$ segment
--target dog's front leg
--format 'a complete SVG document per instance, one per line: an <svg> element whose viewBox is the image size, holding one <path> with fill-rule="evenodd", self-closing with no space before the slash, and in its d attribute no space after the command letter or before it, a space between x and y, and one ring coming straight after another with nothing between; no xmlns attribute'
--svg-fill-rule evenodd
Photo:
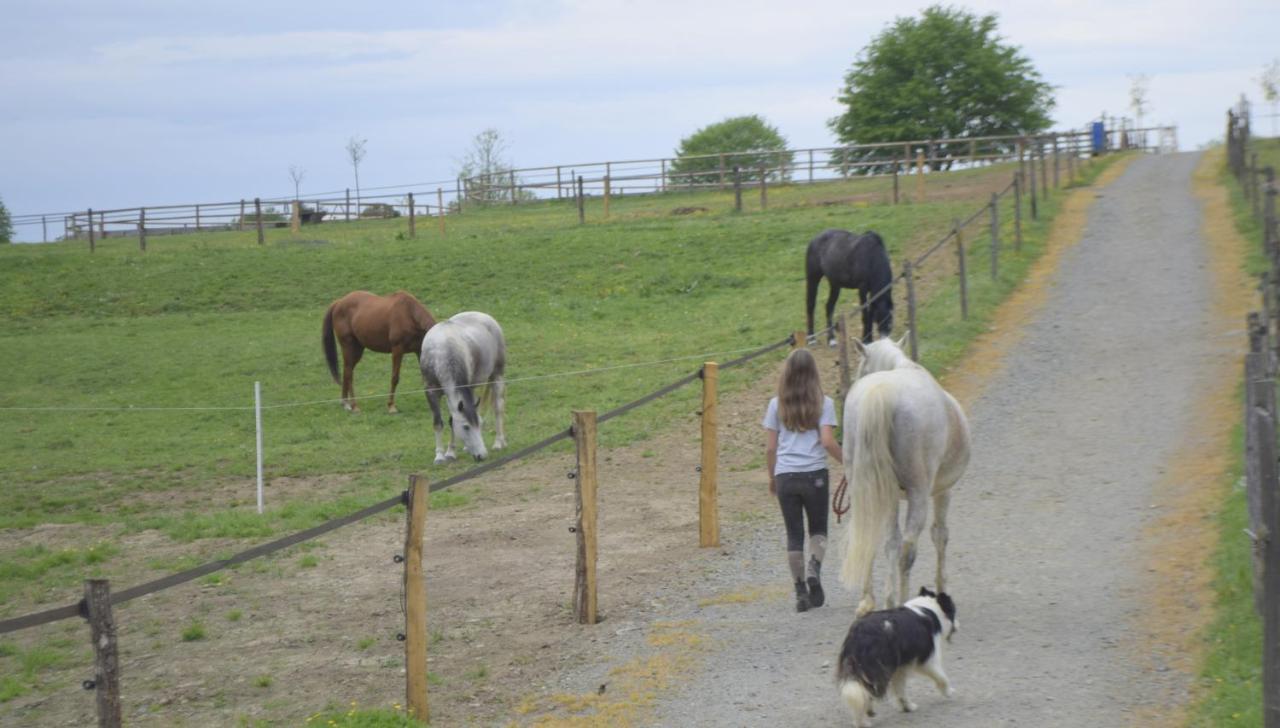
<svg viewBox="0 0 1280 728"><path fill-rule="evenodd" d="M940 655L936 652L932 657L921 666L921 671L933 680L939 691L946 697L952 697L955 692L950 683L948 678L943 669L941 662Z"/></svg>

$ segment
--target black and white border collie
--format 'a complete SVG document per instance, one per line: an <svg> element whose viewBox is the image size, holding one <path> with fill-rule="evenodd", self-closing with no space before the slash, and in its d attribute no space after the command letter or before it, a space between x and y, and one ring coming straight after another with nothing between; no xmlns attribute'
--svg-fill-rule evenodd
<svg viewBox="0 0 1280 728"><path fill-rule="evenodd" d="M948 697L954 694L941 662L942 639L951 637L957 626L955 604L946 593L935 593L922 587L918 596L908 601L901 607L872 612L855 621L849 630L840 652L836 676L841 695L853 714L853 723L858 728L870 726L869 717L874 715L873 701L884 697L890 687L905 712L916 710L916 705L907 699L905 692L906 677L913 671L932 678L942 694Z"/></svg>

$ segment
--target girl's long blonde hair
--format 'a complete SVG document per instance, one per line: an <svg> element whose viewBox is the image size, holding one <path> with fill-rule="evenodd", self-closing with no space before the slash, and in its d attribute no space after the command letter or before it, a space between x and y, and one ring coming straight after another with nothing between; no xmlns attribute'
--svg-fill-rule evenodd
<svg viewBox="0 0 1280 728"><path fill-rule="evenodd" d="M799 348L792 352L784 363L777 390L779 420L791 432L801 432L818 429L823 407L823 396L817 364L812 354L807 349Z"/></svg>

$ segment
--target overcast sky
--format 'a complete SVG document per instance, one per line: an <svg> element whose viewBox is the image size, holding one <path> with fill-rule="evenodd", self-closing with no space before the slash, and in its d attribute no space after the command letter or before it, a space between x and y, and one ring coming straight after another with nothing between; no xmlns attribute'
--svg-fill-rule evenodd
<svg viewBox="0 0 1280 728"><path fill-rule="evenodd" d="M583 0L340 3L321 0L293 5L261 1L11 0L5 3L0 66L0 196L13 214L287 195L290 163L306 169L303 192L340 189L351 185L344 144L353 134L368 139L362 186L386 185L452 178L472 137L487 126L499 129L517 166L669 155L683 136L708 123L739 114L760 113L796 147L834 145L825 121L840 112L834 96L857 53L897 15L916 14L927 3ZM1243 92L1258 100L1260 69L1280 52L1280 1L1223 2L1091 0L965 2L969 10L997 13L1003 39L1020 47L1056 90L1058 128L1079 127L1102 112L1126 115L1131 76L1150 75L1150 120L1178 125L1181 148L1192 149L1222 135L1225 109Z"/></svg>

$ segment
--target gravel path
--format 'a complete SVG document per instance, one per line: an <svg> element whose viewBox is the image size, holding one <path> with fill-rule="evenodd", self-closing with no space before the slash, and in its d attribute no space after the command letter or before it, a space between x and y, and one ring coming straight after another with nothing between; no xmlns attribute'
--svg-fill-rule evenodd
<svg viewBox="0 0 1280 728"><path fill-rule="evenodd" d="M1144 613L1142 531L1158 511L1151 494L1192 415L1186 403L1201 383L1201 364L1215 346L1207 311L1211 283L1199 237L1199 208L1189 185L1198 154L1143 156L1098 195L1081 241L1065 254L1044 307L1008 355L1003 369L969 408L975 450L972 463L953 499L949 563L962 626L945 659L958 696L947 702L923 679L912 679L908 689L921 708L913 717L883 703L876 725L1120 725L1134 723L1142 709L1182 700L1188 678L1139 653L1131 627ZM829 726L849 723L834 690L832 671L838 646L853 617L853 594L832 582L827 607L798 616L788 595L690 610L714 645L697 674L656 706L655 723L675 726ZM758 525L751 539L733 544L734 570L714 576L715 589L788 583L778 522ZM933 580L933 551L926 530L912 585ZM831 583L841 556L827 568Z"/></svg>

